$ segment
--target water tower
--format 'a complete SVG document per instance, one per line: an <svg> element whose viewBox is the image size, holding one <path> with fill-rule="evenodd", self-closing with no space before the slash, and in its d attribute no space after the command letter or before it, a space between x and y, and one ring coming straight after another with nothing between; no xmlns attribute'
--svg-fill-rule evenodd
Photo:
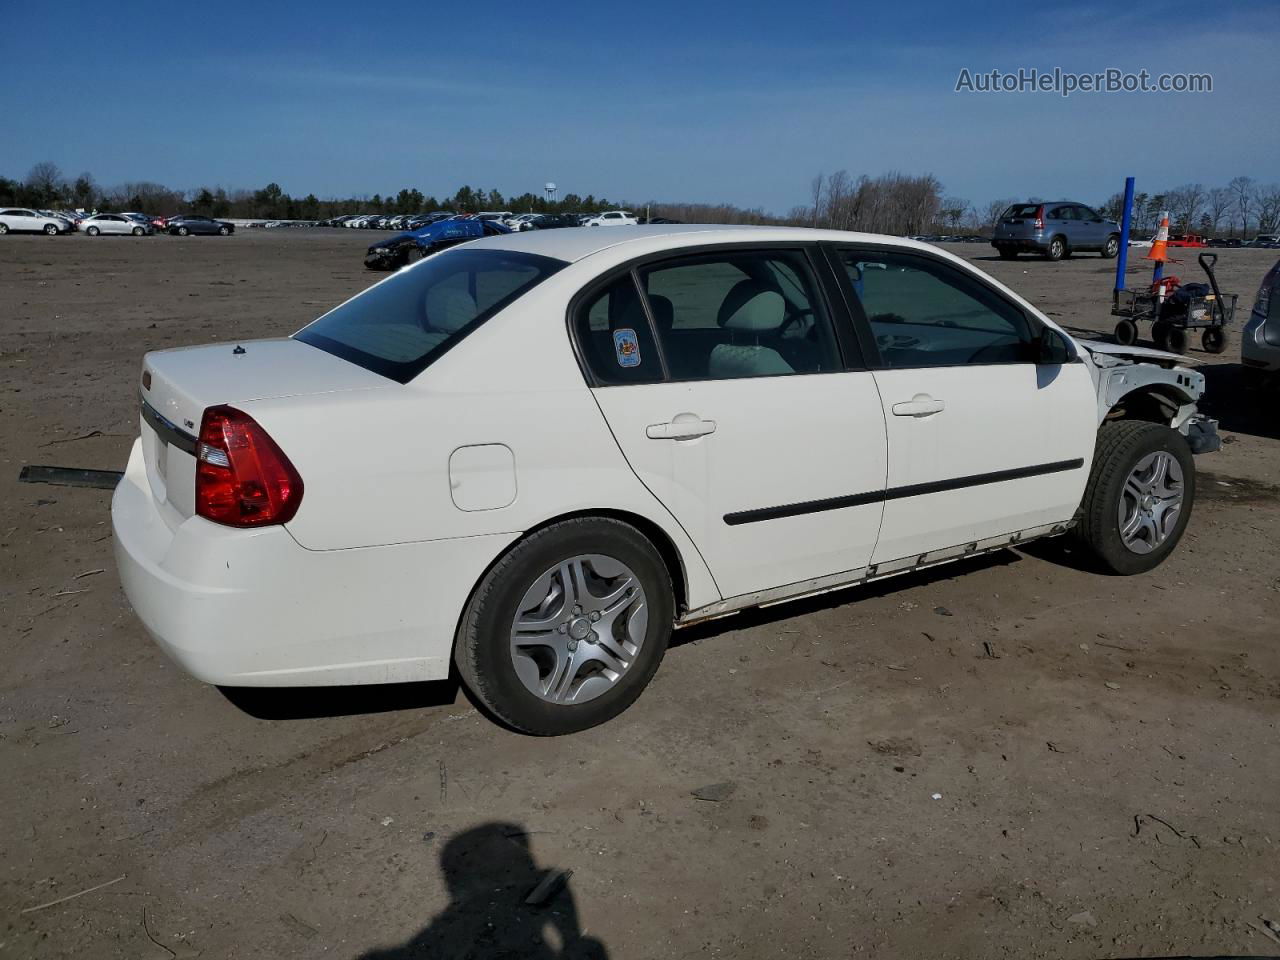
<svg viewBox="0 0 1280 960"><path fill-rule="evenodd" d="M544 191L546 195L548 202L554 203L557 189L557 185L553 182L547 182L544 186Z"/></svg>

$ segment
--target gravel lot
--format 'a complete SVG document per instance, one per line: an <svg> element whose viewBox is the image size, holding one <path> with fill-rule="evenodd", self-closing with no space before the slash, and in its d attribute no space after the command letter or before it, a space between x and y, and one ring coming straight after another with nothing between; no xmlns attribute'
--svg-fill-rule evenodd
<svg viewBox="0 0 1280 960"><path fill-rule="evenodd" d="M1257 918L1280 921L1280 651L1280 411L1259 409L1238 391L1238 345L1211 361L1209 411L1223 421L1224 452L1202 459L1202 494L1181 549L1153 575L1123 580L1081 572L1061 550L1034 546L682 631L649 692L619 720L573 738L530 740L494 726L449 684L229 696L186 677L145 637L121 594L111 558L107 492L16 483L23 463L121 469L136 428L139 358L149 348L284 334L376 279L360 266L368 231L253 231L223 238L5 237L0 245L0 638L0 956L18 958L608 956L615 958L920 956L1049 957L1280 954ZM1085 336L1108 330L1112 263L1087 254L1062 263L997 261L986 245L953 247ZM1219 281L1248 307L1275 251L1222 250ZM565 888L541 909L523 901L549 870L573 870ZM1197 275L1193 258L1172 272Z"/></svg>

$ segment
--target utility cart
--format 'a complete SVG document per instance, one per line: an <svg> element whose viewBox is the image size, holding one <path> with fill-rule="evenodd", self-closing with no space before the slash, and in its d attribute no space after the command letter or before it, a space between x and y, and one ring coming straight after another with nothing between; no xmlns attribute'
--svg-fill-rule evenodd
<svg viewBox="0 0 1280 960"><path fill-rule="evenodd" d="M1162 277L1143 290L1124 289L1119 292L1111 314L1121 318L1116 325L1114 335L1117 343L1131 345L1137 342L1140 322L1151 323L1151 338L1158 349L1185 354L1191 330L1200 330L1202 348L1208 353L1221 354L1227 346L1227 326L1233 322L1238 294L1221 294L1215 275L1216 254L1202 253L1197 257L1210 283L1183 283L1175 276Z"/></svg>

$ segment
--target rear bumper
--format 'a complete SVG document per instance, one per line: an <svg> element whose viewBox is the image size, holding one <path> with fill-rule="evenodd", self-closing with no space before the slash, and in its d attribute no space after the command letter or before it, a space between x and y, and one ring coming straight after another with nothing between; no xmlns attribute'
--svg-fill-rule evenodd
<svg viewBox="0 0 1280 960"><path fill-rule="evenodd" d="M125 474L113 495L112 514L116 560L123 589L148 633L175 662L201 681L226 686L310 686L384 683L447 678L456 626L472 588L492 560L516 535L499 535L342 550L313 551L301 547L283 526L236 531L193 516L171 530L158 510L147 481L140 443L135 442Z"/></svg>

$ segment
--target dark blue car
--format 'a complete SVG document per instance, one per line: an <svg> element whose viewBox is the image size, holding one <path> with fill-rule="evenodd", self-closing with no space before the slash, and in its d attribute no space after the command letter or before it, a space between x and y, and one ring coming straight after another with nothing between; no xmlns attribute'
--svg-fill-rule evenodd
<svg viewBox="0 0 1280 960"><path fill-rule="evenodd" d="M446 247L482 237L510 233L510 229L496 221L464 220L447 219L376 242L368 248L364 262L367 269L382 270L394 270Z"/></svg>

